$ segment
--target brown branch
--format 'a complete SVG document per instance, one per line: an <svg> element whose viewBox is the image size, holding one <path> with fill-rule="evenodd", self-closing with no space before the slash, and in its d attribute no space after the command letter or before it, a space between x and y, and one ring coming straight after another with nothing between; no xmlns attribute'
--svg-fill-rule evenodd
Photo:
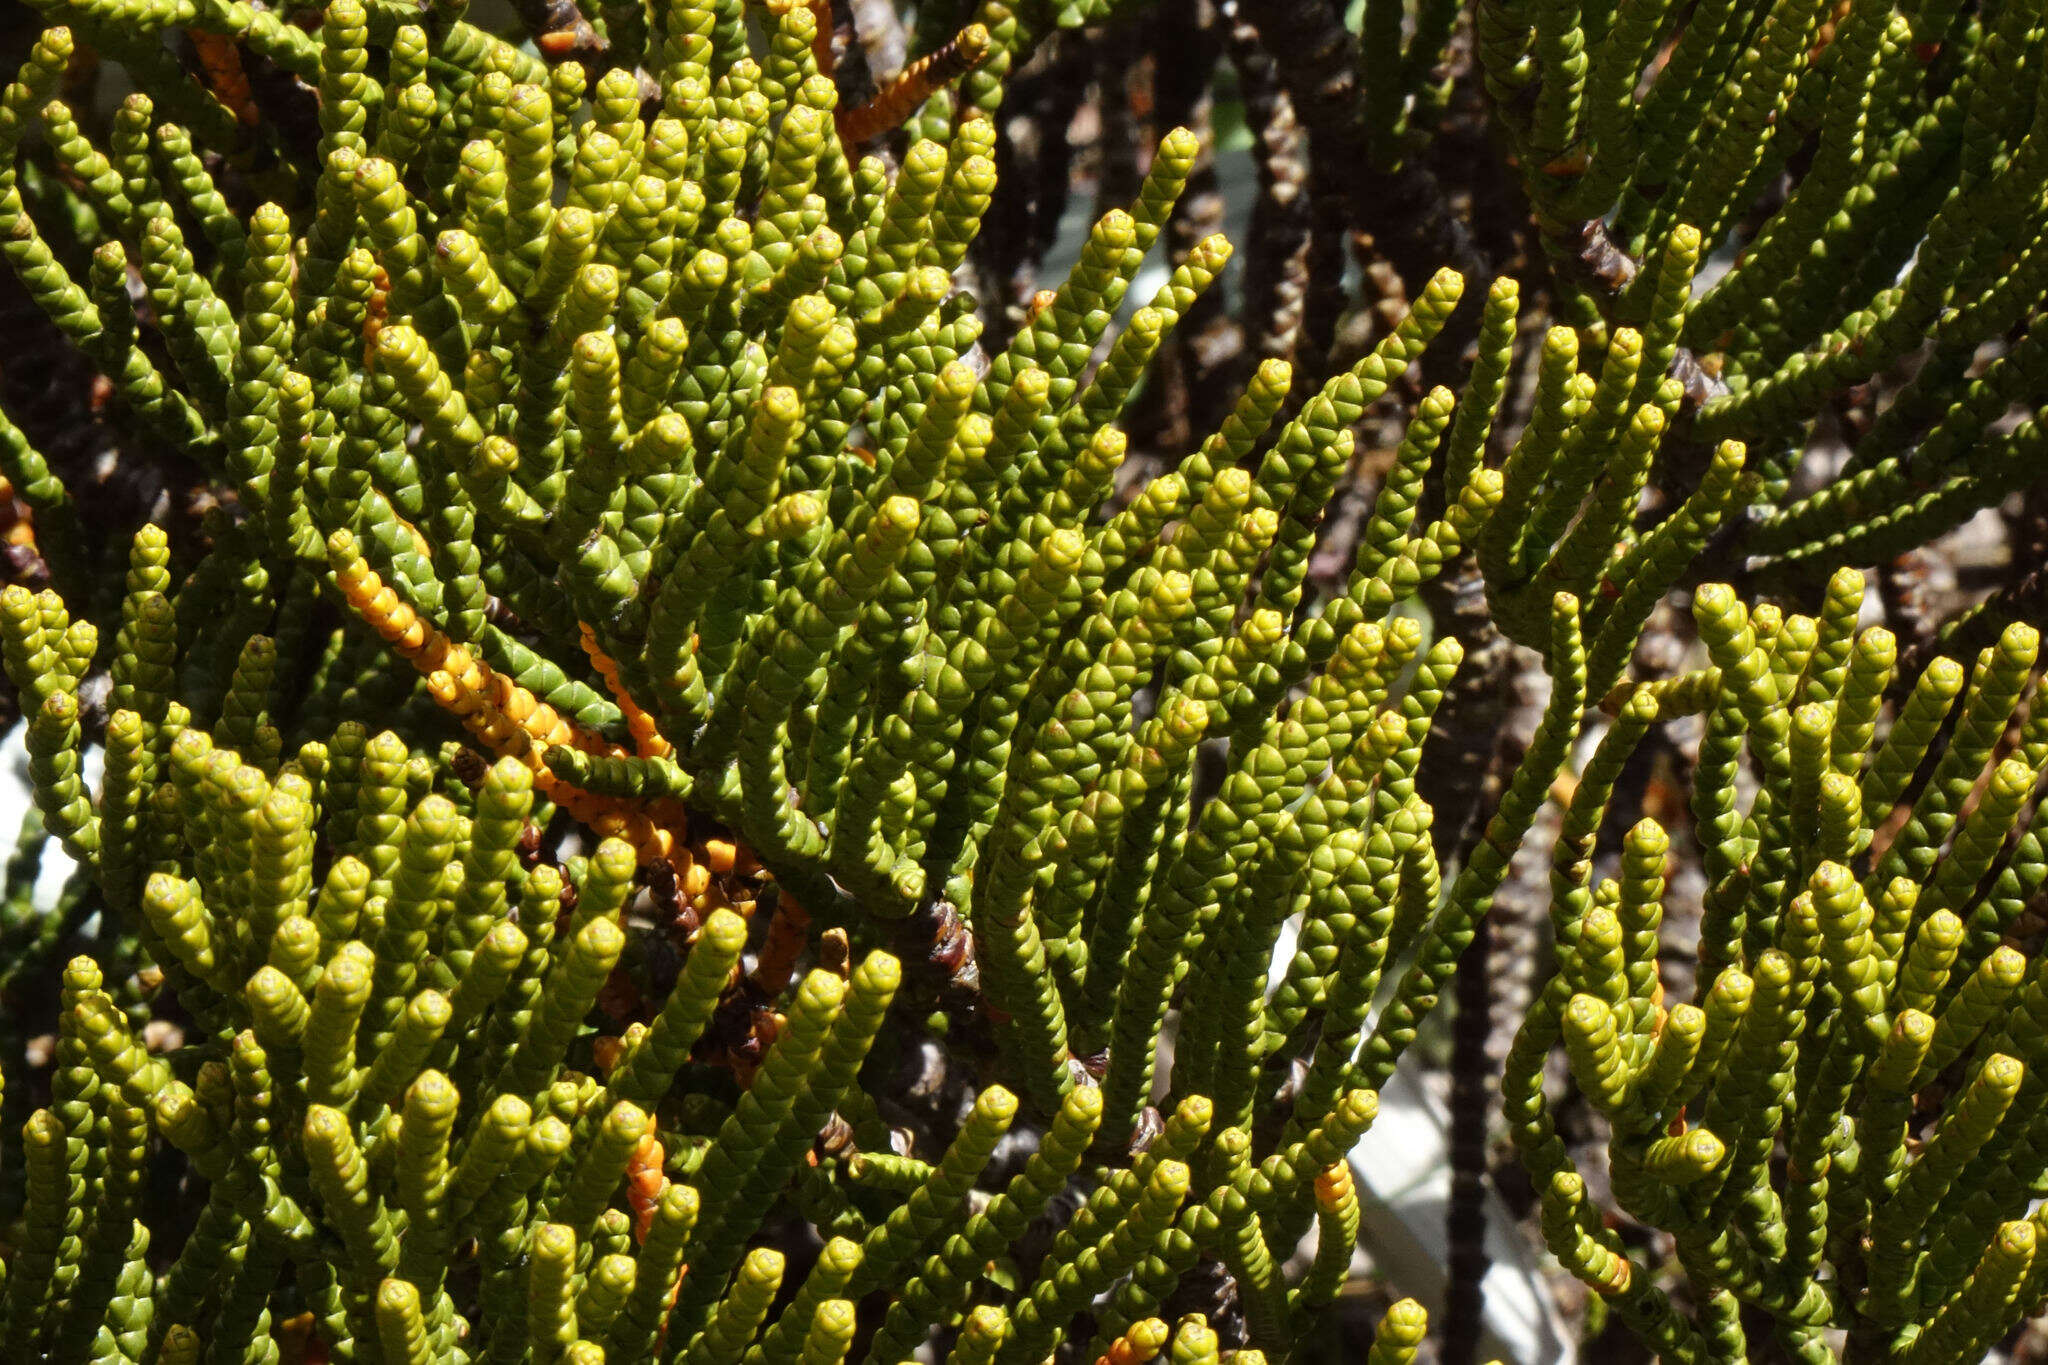
<svg viewBox="0 0 2048 1365"><path fill-rule="evenodd" d="M933 94L979 66L991 52L991 38L986 26L973 23L942 48L913 63L874 99L859 107L839 113L835 120L840 141L850 149L871 141L898 127Z"/></svg>

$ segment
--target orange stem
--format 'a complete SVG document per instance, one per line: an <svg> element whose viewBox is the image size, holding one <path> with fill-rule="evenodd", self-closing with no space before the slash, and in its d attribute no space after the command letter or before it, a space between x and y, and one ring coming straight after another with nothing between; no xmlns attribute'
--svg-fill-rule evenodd
<svg viewBox="0 0 2048 1365"><path fill-rule="evenodd" d="M915 110L940 89L979 66L992 51L992 40L985 25L971 24L940 49L911 64L884 90L863 106L837 114L835 122L841 142L850 148L871 141L901 125Z"/></svg>
<svg viewBox="0 0 2048 1365"><path fill-rule="evenodd" d="M545 763L546 750L559 744L606 756L624 756L623 749L570 720L424 621L358 555L337 569L336 581L351 609L426 679L429 694L495 754L520 758L533 772L535 787L599 834L619 836L634 846L642 862L666 861L686 871L690 858L683 845L681 813L673 802L656 803L665 819L657 822L641 802L589 792L560 779Z"/></svg>
<svg viewBox="0 0 2048 1365"><path fill-rule="evenodd" d="M215 96L235 117L244 128L253 128L260 123L261 117L236 44L230 38L196 29L188 29L188 34L209 86Z"/></svg>

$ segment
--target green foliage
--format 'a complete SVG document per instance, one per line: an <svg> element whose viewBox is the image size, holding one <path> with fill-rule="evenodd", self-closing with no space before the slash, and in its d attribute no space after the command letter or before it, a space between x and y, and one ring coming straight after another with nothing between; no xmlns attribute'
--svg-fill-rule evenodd
<svg viewBox="0 0 2048 1365"><path fill-rule="evenodd" d="M1746 608L1724 584L1698 588L1693 607L1711 662L1695 676L1618 693L1620 711L1586 774L1609 773L1670 703L1708 712L1708 737L1729 756L1694 788L1695 828L1711 870L1693 1001L1671 1004L1661 983L1656 930L1668 839L1650 819L1627 831L1616 879L1594 880L1583 834L1598 828L1612 782L1582 779L1553 858L1551 917L1561 966L1518 1034L1505 1081L1511 1135L1542 1200L1549 1246L1664 1354L1722 1359L1742 1354L1741 1328L1713 1305L1737 1301L1765 1311L1783 1348L1801 1359L1826 1358L1825 1328L1848 1328L1852 1349L1913 1359L1974 1360L2034 1304L2032 1186L2041 1168L2032 1119L2041 1098L2037 974L2003 938L2043 877L2039 812L2022 824L2021 805L2042 774L2020 757L2000 759L2001 739L2038 658L2038 633L2014 624L1965 671L1945 657L1928 664L1882 746L1860 719L1893 670L1894 641L1881 626L1854 633L1862 577L1842 570L1819 621ZM1557 1132L1543 1061L1561 1043L1576 1084L1612 1125L1607 1149L1615 1202L1632 1217L1671 1234L1698 1317L1681 1316L1645 1266L1606 1228ZM1914 770L1927 772L1901 823L1889 818ZM1746 812L1737 810L1734 778L1744 766L1758 784ZM1947 721L1954 727L1938 760L1922 768L1930 735Z"/></svg>
<svg viewBox="0 0 2048 1365"><path fill-rule="evenodd" d="M188 1342L254 1359L302 1311L332 1359L672 1359L843 1358L861 1297L897 1286L873 1358L897 1359L968 1314L957 1353L1039 1360L1092 1318L1098 1351L1146 1325L1200 1259L1226 1264L1252 1302L1254 1341L1280 1354L1335 1298L1343 1257L1289 1285L1285 1249L1319 1218L1347 1243L1358 1214L1348 1183L1317 1191L1376 1113L1371 1088L1407 1047L1497 869L1469 873L1442 914L1413 772L1459 652L1389 614L1481 531L1501 484L1475 468L1441 517L1418 519L1417 496L1454 400L1435 399L1341 598L1303 615L1308 556L1360 416L1424 350L1460 297L1447 271L1380 345L1278 424L1290 371L1261 369L1218 435L1105 518L1127 442L1117 424L1154 349L1228 259L1220 240L1186 257L1091 373L1087 364L1186 180L1192 143L1168 137L1134 203L1098 222L1063 289L983 371L969 361L980 323L948 279L988 197L988 141L974 116L911 146L892 182L878 159L849 168L796 6L781 75L677 31L664 111L649 122L608 76L589 98L457 22L418 39L338 0L317 38L258 17L236 35L320 84L318 188L236 220L187 161L175 184L136 177L178 207L137 218L127 184L96 176L111 251L136 251L172 371L126 327L127 403L199 461L242 509L180 585L162 573L161 534L139 537L124 592L108 777L97 797L83 783L78 688L98 650L91 593L4 592L8 673L32 699L36 803L185 1024L180 1046L153 1050L83 957L61 1021L82 1089L30 1121L127 1133L121 1154L33 1192L6 1327L24 1357L67 1358L71 1333L110 1330L144 1360ZM987 1086L904 1198L874 1178L891 1153L864 1065L899 994L1015 1086ZM180 1153L205 1192L199 1223L167 1262L130 1248L145 1230L120 1171L157 1144ZM77 341L107 333L16 198L14 261ZM421 677L410 730L430 735L436 702L496 764L351 722L409 666ZM781 1311L785 1255L762 1240L790 1210L849 1248ZM310 675L269 593L301 583L347 613ZM1042 1261L983 1276L1077 1171L1091 1194ZM647 971L662 925L627 924L637 877L676 899L688 952L671 986ZM1406 974L1391 1030L1365 1020L1399 905L1426 956ZM53 27L8 97L17 139L76 41ZM1290 914L1317 926L1278 1010L1264 1004L1265 962ZM992 1203L969 1198L1022 1115L1044 1136ZM557 867L526 844L558 811L605 837ZM965 919L979 976L966 997L904 951L943 962ZM1220 796L1197 803L1193 768L1205 734L1232 741ZM705 820L734 831L773 882L737 881ZM1188 996L1171 1073L1154 1073L1170 1000L1184 977ZM809 1154L836 1112L873 1157ZM1268 1125L1293 1056L1314 1056L1312 1086ZM617 1039L619 990L646 988L655 1007ZM125 108L138 134L181 147L140 98ZM177 222L190 211L207 227L208 268ZM88 1283L135 1287L99 1318ZM1558 638L1576 639L1576 601L1557 597ZM86 34L153 19L79 15ZM835 970L806 930L844 944ZM1159 1089L1171 1116L1144 1144Z"/></svg>
<svg viewBox="0 0 2048 1365"><path fill-rule="evenodd" d="M1701 561L1800 590L1839 565L1887 561L2039 478L2041 431L2007 412L2037 374L2048 102L2035 98L2042 27L2030 9L1482 0L1472 42L1550 268L1548 281L1415 279L1346 361L1303 379L1269 358L1217 403L1217 427L1134 478L1132 431L1156 360L1219 287L1231 248L1182 231L1202 140L1166 135L1064 277L1017 318L992 319L958 284L999 189L1002 84L1058 28L1103 22L1123 7L991 1L858 108L843 107L825 6L734 0L548 7L531 47L472 26L460 5L330 0L316 28L241 5L60 1L0 105L0 249L29 298L104 380L105 403L166 462L190 462L214 508L196 529L82 534L81 490L0 416L0 469L31 518L51 587L0 590L0 653L24 713L35 813L0 892L0 974L52 969L58 1024L47 1101L27 1108L20 1147L27 1196L0 1294L9 1359L274 1360L315 1340L331 1360L1220 1359L1220 1329L1164 1316L1199 1267L1222 1268L1243 1319L1238 1360L1286 1358L1339 1297L1360 1222L1346 1158L1560 793L1552 862L1554 970L1521 1026L1504 1084L1510 1127L1557 1258L1673 1360L1739 1359L1758 1312L1799 1359L1979 1356L2048 1290L2028 1210L2044 1168L2039 974L2013 943L2048 868L2035 794L2048 758L2033 628L2008 603L1956 625L1997 642L1895 680L1899 650L1881 629L1857 631L1864 582L1838 569L1815 618L1699 583ZM1342 128L1297 94L1313 133L1397 177L1444 117L1455 6L1371 0L1294 78L1340 57L1365 81ZM1461 579L1493 630L1539 657L1550 682L1533 734L1467 833L1423 796L1425 749L1461 690L1468 642L1448 607ZM1669 1003L1659 974L1670 837L1634 825L1598 877L1603 821L1637 745L1665 721L1701 716L1689 799L1706 888L1695 999ZM1605 1126L1614 1211L1669 1235L1681 1296L1609 1225L1553 1119L1552 1055ZM1413 396L1344 568L1316 564L1367 424ZM1815 475L1810 450L1844 394L1910 357L1920 362L1838 471ZM1700 666L1637 681L1637 645L1673 591L1691 590ZM68 105L66 73L90 49L135 88L110 115ZM80 865L62 906L39 914L29 886L51 840ZM297 130L269 129L247 84L277 78L313 112ZM1381 1325L1373 1360L1412 1358L1427 1320L1411 1302ZM165 1169L190 1193L187 1221L163 1219L145 1184ZM1310 46L1331 23L1325 4L1271 44ZM1154 253L1168 257L1149 300L1128 296ZM171 59L183 29L208 83ZM1745 249L1703 282L1731 229Z"/></svg>

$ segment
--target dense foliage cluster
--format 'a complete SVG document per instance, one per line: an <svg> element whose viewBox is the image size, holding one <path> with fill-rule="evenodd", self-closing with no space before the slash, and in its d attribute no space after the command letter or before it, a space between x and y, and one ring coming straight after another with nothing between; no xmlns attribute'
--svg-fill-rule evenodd
<svg viewBox="0 0 2048 1365"><path fill-rule="evenodd" d="M1000 261L979 239L1019 153L1004 102L1044 47L1142 7L1025 0L917 8L914 61L877 83L833 3L715 0L523 5L521 37L443 1L335 0L304 16L239 0L56 0L0 103L0 249L41 323L90 368L89 420L122 433L104 459L179 491L118 530L117 499L0 416L14 527L0 625L35 801L0 907L13 1182L0 1338L20 1361L745 1362L1311 1359L1326 1351L1361 1220L1349 1157L1538 830L1550 840L1551 973L1518 1021L1501 1107L1555 1257L1666 1360L1976 1360L2047 1295L2048 995L2031 908L2048 873L2048 690L2037 680L2040 583L2018 580L1908 650L1868 612L1867 576L2042 479L2037 311L2048 291L2048 23L2026 5L1621 0L1615 5L1367 2L1356 38L1323 0L1243 4L1316 155L1315 210L1389 226L1372 325L1351 351L1249 356L1178 449L1134 442L1183 326L1230 288L1224 237L1187 231L1211 151L1194 130L1165 130L1057 284L1010 310L963 287ZM1517 283L1431 169L1460 116L1456 50L1468 44L1533 246ZM1705 889L1689 972L1662 939L1675 839L1616 798L1648 737L1698 728L1683 815ZM1470 730L1512 641L1548 675L1534 730L1486 784ZM1373 1360L1410 1360L1427 1318L1407 1301L1380 1320ZM1698 649L1674 667L1638 655L1688 597ZM47 845L78 867L54 908L32 894ZM1287 267L1261 248L1241 292L1278 301ZM1572 1103L1595 1114L1594 1142L1560 1135Z"/></svg>

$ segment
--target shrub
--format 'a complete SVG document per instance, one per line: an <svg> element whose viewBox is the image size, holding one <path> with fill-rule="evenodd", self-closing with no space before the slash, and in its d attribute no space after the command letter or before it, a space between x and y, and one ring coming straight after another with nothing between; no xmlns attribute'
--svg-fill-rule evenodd
<svg viewBox="0 0 2048 1365"><path fill-rule="evenodd" d="M47 971L56 1039L20 1140L25 1200L0 1325L20 1359L900 1361L1309 1354L1348 1273L1360 1215L1346 1158L1510 877L1513 856L1560 792L1551 893L1556 962L1507 1061L1505 1111L1555 1255L1661 1355L1738 1360L1763 1325L1793 1354L1965 1359L1986 1351L2048 1289L2032 1272L2041 1051L2024 913L2044 870L2032 800L2047 753L2024 584L1950 624L1952 648L1905 685L1852 564L1885 563L2039 478L2040 428L2007 417L2036 377L2041 102L2008 98L2040 47L2028 10L1478 6L1473 49L1548 272L1493 273L1427 167L1449 95L1433 75L1456 12L1367 4L1362 46L1315 0L1251 5L1320 157L1352 155L1456 266L1385 287L1380 328L1346 364L1266 358L1214 406L1228 415L1173 459L1127 463L1147 373L1231 259L1223 238L1168 235L1207 153L1187 128L1160 140L1127 205L1096 218L1063 282L1014 318L958 289L1000 188L1003 86L1043 41L1115 7L982 4L962 29L920 12L924 57L857 99L821 5L528 6L529 45L438 6L330 0L314 28L250 4L60 3L0 103L0 249L36 307L98 374L100 419L212 509L110 535L103 498L0 416L0 466L27 516L0 637L25 726L36 813L8 882L10 980ZM1671 841L1654 820L1630 828L1607 879L1596 855L1622 769L1653 726L1704 716L1689 800L1705 891L1695 1003L1665 1004L1657 946ZM1524 753L1440 811L1424 753L1472 743L1465 655L1502 637L1538 659L1550 687ZM1622 1237L1559 1133L1544 1066L1559 1047L1601 1130ZM1390 411L1397 431L1338 573L1317 569L1327 510ZM1661 678L1634 656L1669 594L1689 591L1706 662ZM1843 395L1912 359L1838 472L1817 470ZM59 99L89 49L135 87L112 112ZM29 902L45 837L80 865L54 912ZM1382 1320L1374 1359L1412 1357L1425 1317L1406 1302ZM1832 574L1817 618L1742 602ZM1739 223L1745 252L1709 285L1701 265ZM1155 250L1165 282L1123 316Z"/></svg>

